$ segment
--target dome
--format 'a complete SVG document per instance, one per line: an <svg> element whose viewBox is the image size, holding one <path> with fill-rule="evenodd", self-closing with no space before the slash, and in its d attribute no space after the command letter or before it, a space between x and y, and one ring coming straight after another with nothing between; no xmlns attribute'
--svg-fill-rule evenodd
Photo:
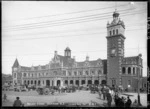
<svg viewBox="0 0 150 109"><path fill-rule="evenodd" d="M71 51L69 47L68 47L64 50L67 51Z"/></svg>
<svg viewBox="0 0 150 109"><path fill-rule="evenodd" d="M119 15L119 13L115 10L114 14L113 12L113 17L118 17Z"/></svg>

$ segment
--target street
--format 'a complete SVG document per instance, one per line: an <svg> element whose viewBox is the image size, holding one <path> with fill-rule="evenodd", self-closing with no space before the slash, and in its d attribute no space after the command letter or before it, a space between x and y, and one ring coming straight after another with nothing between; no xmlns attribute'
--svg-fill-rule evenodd
<svg viewBox="0 0 150 109"><path fill-rule="evenodd" d="M103 107L104 106L102 105L107 103L106 99L105 101L99 98L99 97L98 93L92 94L91 95L90 91L79 91L77 90L76 92L72 93L55 93L55 95L50 95L52 94L46 95L38 95L36 91L22 92L5 91L5 93L3 90L2 95L4 95L4 92L7 96L7 101L2 103L2 106L12 106L14 101L15 100L17 96L19 96L21 101L23 102L25 106L29 105L31 103L36 104L34 103L49 104L53 102L68 103L76 103L80 104L81 103L86 104L90 104L91 102L95 102L100 105L99 106ZM147 102L144 101L147 101L147 94L142 94L140 95L141 97L141 102L143 106L147 106ZM130 93L130 94L135 96L130 97L132 101L133 102L136 98L137 100L137 94L133 93ZM114 106L114 101L112 101L112 106ZM123 96L125 95L120 95ZM126 95L125 97L127 97Z"/></svg>

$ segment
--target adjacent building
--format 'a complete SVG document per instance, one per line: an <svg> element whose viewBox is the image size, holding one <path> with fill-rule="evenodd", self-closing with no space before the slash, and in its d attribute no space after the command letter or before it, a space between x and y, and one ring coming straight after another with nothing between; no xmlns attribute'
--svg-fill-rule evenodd
<svg viewBox="0 0 150 109"><path fill-rule="evenodd" d="M125 34L125 25L123 21L119 18L119 14L116 10L113 14L113 19L111 23L107 22L107 37L106 35L107 43L107 59L102 59L100 58L96 60L90 60L89 56L86 56L85 61L81 62L77 62L74 56L72 59L71 54L71 50L68 46L64 51L64 56L58 54L56 50L54 53L54 56L51 61L47 64L45 65L33 66L29 67L21 66L16 58L13 66L12 67L13 83L16 84L24 84L41 85L45 86L70 85L70 84L77 85L81 85L86 84L84 85L93 84L106 84L110 86L123 86L123 88L131 88L136 90L137 88L137 81L140 81L142 77L143 69L142 55L141 54L137 54L137 56L129 57L124 57L124 42L126 38L124 32Z"/></svg>

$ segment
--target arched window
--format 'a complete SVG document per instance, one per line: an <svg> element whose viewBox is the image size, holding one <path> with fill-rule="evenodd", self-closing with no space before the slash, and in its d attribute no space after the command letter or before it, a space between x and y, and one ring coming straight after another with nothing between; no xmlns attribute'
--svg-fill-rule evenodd
<svg viewBox="0 0 150 109"><path fill-rule="evenodd" d="M110 37L111 35L111 30L110 32Z"/></svg>
<svg viewBox="0 0 150 109"><path fill-rule="evenodd" d="M24 77L26 77L26 73L24 73Z"/></svg>
<svg viewBox="0 0 150 109"><path fill-rule="evenodd" d="M113 30L113 35L115 35L115 30Z"/></svg>
<svg viewBox="0 0 150 109"><path fill-rule="evenodd" d="M122 74L125 74L126 72L126 70L124 66L122 69Z"/></svg>
<svg viewBox="0 0 150 109"><path fill-rule="evenodd" d="M128 70L128 74L131 74L131 68L129 66Z"/></svg>
<svg viewBox="0 0 150 109"><path fill-rule="evenodd" d="M118 34L118 29L116 29L116 34Z"/></svg>

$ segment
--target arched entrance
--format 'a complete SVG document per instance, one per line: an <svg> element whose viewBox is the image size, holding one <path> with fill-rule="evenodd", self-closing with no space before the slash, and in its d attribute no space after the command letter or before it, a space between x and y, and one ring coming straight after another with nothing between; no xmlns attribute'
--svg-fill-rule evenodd
<svg viewBox="0 0 150 109"><path fill-rule="evenodd" d="M88 80L88 85L91 85L92 84L92 80Z"/></svg>
<svg viewBox="0 0 150 109"><path fill-rule="evenodd" d="M82 85L85 84L85 80L82 80L81 83Z"/></svg>
<svg viewBox="0 0 150 109"><path fill-rule="evenodd" d="M50 80L46 80L46 86L50 86Z"/></svg>
<svg viewBox="0 0 150 109"><path fill-rule="evenodd" d="M73 80L70 80L70 84L73 84Z"/></svg>
<svg viewBox="0 0 150 109"><path fill-rule="evenodd" d="M79 85L79 80L76 80L76 85Z"/></svg>
<svg viewBox="0 0 150 109"><path fill-rule="evenodd" d="M60 86L61 85L61 81L59 80L57 80L57 86Z"/></svg>
<svg viewBox="0 0 150 109"><path fill-rule="evenodd" d="M106 80L102 80L101 83L104 85L106 85Z"/></svg>
<svg viewBox="0 0 150 109"><path fill-rule="evenodd" d="M97 81L96 79L94 82L95 85L98 85L99 83L98 79Z"/></svg>
<svg viewBox="0 0 150 109"><path fill-rule="evenodd" d="M68 80L65 80L65 84L68 85Z"/></svg>

